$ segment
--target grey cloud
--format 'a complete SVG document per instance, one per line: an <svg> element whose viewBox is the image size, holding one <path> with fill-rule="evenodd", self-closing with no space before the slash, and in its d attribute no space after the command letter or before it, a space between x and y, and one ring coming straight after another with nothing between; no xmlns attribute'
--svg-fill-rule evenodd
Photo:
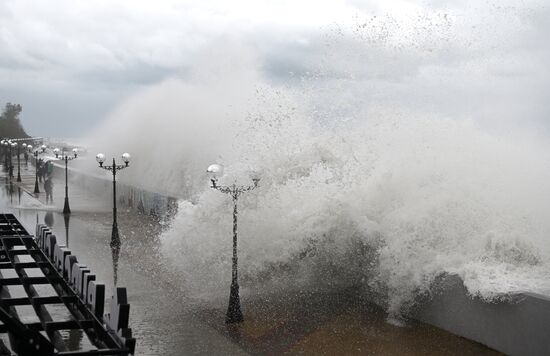
<svg viewBox="0 0 550 356"><path fill-rule="evenodd" d="M298 28L273 25L245 27L239 25L218 24L212 19L223 19L223 13L209 19L194 17L194 5L158 6L149 14L138 6L79 4L62 0L53 5L37 4L38 10L31 10L30 2L0 1L0 74L8 73L0 79L0 91L4 97L28 101L26 114L54 118L79 116L83 127L105 114L119 98L129 95L135 90L175 76L184 78L194 65L194 56L229 34L245 45L255 49L265 73L276 84L287 83L298 86L303 78L318 87L321 106L333 101L334 113L353 115L360 102L399 102L412 107L423 106L448 115L487 115L484 106L515 106L503 114L511 115L525 105L509 99L513 96L540 108L529 114L541 119L548 111L548 104L531 92L549 87L547 64L550 59L550 11L534 2L521 7L508 0L500 2L413 1L422 6L420 11L405 18L382 12L385 2L346 1L358 11L347 23L330 23L317 28ZM94 106L92 114L86 108L86 96ZM517 91L502 92L499 87L516 87ZM46 130L37 118L31 124ZM351 91L341 91L341 87L354 87ZM57 109L47 109L48 101ZM72 98L62 105L64 97Z"/></svg>

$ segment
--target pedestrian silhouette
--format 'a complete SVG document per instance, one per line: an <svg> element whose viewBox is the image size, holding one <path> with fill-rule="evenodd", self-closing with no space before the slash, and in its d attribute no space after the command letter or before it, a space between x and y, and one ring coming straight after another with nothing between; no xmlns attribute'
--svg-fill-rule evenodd
<svg viewBox="0 0 550 356"><path fill-rule="evenodd" d="M43 160L41 159L39 159L37 163L37 175L38 173L39 182L42 182L42 178L43 176L42 172L43 168Z"/></svg>
<svg viewBox="0 0 550 356"><path fill-rule="evenodd" d="M44 184L44 188L46 193L46 204L51 203L49 204L53 204L53 183L51 175L46 177Z"/></svg>
<svg viewBox="0 0 550 356"><path fill-rule="evenodd" d="M46 177L48 172L48 167L50 163L49 161L44 161L41 168L41 172L42 180L46 181Z"/></svg>

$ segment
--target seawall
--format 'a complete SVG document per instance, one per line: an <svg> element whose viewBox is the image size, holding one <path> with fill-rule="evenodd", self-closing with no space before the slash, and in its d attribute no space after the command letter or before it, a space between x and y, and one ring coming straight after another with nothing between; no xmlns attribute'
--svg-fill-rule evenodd
<svg viewBox="0 0 550 356"><path fill-rule="evenodd" d="M483 344L501 352L511 355L530 355L535 356L550 355L550 297L531 293L522 293L511 295L498 302L488 302L476 297L470 296L461 278L455 275L447 275L438 280L433 294L419 303L409 316L413 318Z"/></svg>

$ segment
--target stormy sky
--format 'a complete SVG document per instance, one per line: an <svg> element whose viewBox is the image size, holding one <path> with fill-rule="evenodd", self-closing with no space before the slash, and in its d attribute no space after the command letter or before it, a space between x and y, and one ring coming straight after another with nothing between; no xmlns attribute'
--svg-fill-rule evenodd
<svg viewBox="0 0 550 356"><path fill-rule="evenodd" d="M324 83L354 80L362 83L349 98L349 105L362 98L384 102L409 101L412 106L419 103L445 115L484 117L490 125L499 125L502 121L524 122L547 129L550 105L546 95L550 90L550 10L543 0L497 1L423 0L257 1L100 0L96 1L57 0L45 1L23 0L1 0L0 5L0 105L13 101L23 105L22 123L31 134L43 136L78 136L95 126L121 102L143 89L173 77L185 80L186 76L211 49L221 43L232 42L253 49L267 78L277 85L292 85L305 76Z"/></svg>

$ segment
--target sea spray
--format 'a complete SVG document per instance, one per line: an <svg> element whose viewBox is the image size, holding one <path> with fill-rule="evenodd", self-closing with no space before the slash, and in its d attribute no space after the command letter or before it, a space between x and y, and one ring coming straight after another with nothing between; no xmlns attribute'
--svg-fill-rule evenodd
<svg viewBox="0 0 550 356"><path fill-rule="evenodd" d="M240 202L239 235L240 272L245 290L263 289L270 280L276 281L277 289L297 284L303 288L339 288L357 286L384 296L389 312L396 314L413 301L418 293L428 292L435 278L442 273L457 273L463 278L471 293L490 298L497 294L521 290L548 292L550 286L543 281L549 276L548 219L537 209L549 206L549 166L545 151L530 142L513 142L483 133L473 122L459 122L448 119L410 118L393 120L387 116L346 132L326 132L314 129L300 131L300 139L280 150L273 150L269 142L286 141L281 135L297 135L293 130L273 132L267 125L263 131L256 127L254 131L267 148L244 152L250 161L255 161L263 178L258 189L243 196ZM172 228L163 235L164 252L183 275L182 284L189 293L224 293L230 276L231 226L231 202L227 197L208 188L206 176L204 187L194 203L183 201ZM224 161L228 173L221 182L231 184L234 177L242 177L241 162Z"/></svg>
<svg viewBox="0 0 550 356"><path fill-rule="evenodd" d="M550 292L550 219L550 148L547 138L535 131L541 127L536 98L548 82L548 71L536 61L522 68L523 55L516 51L525 38L536 38L530 27L520 25L529 15L508 9L495 11L504 17L466 16L462 13L436 14L410 28L390 17L359 19L351 30L339 27L329 31L327 53L312 64L311 70L284 78L269 78L256 51L240 44L219 43L211 47L216 52L198 59L191 73L164 81L139 93L116 109L101 132L126 132L115 140L109 134L95 143L113 150L133 152L132 175L120 175L120 179L181 197L178 215L162 236L162 251L180 280L182 292L200 299L226 297L231 275L232 202L227 196L211 189L204 169L211 163L224 163L227 172L219 184L251 184L247 172L253 168L261 174L260 187L239 198L239 273L243 294L264 291L283 294L292 289L339 289L353 287L377 297L395 319L421 294L428 293L434 280L443 273L455 273L462 277L470 293L488 299L516 291ZM519 73L530 80L516 80L511 73Z"/></svg>
<svg viewBox="0 0 550 356"><path fill-rule="evenodd" d="M167 145L166 150L174 148L183 156L174 170L162 165L174 177L158 171L150 179L167 179L160 187L186 192L172 226L162 236L163 251L174 271L181 274L181 289L195 298L225 297L231 269L231 199L209 188L205 168L212 162L223 163L227 168L220 184L251 184L246 172L255 168L262 177L259 188L242 196L239 202L239 268L243 294L269 290L282 293L291 288L362 288L367 294L374 292L392 315L397 315L414 301L417 295L428 292L434 279L442 273L458 273L472 293L491 299L500 293L524 290L548 292L549 268L548 234L550 227L544 212L550 209L550 170L547 143L526 137L489 133L473 121L415 115L377 108L367 111L364 122L354 121L326 129L306 107L300 105L303 92L282 92L268 87L258 97L258 89L251 90L249 103L256 110L237 117L229 117L216 131L192 132L202 137L196 137L188 151L178 149L178 143Z"/></svg>

